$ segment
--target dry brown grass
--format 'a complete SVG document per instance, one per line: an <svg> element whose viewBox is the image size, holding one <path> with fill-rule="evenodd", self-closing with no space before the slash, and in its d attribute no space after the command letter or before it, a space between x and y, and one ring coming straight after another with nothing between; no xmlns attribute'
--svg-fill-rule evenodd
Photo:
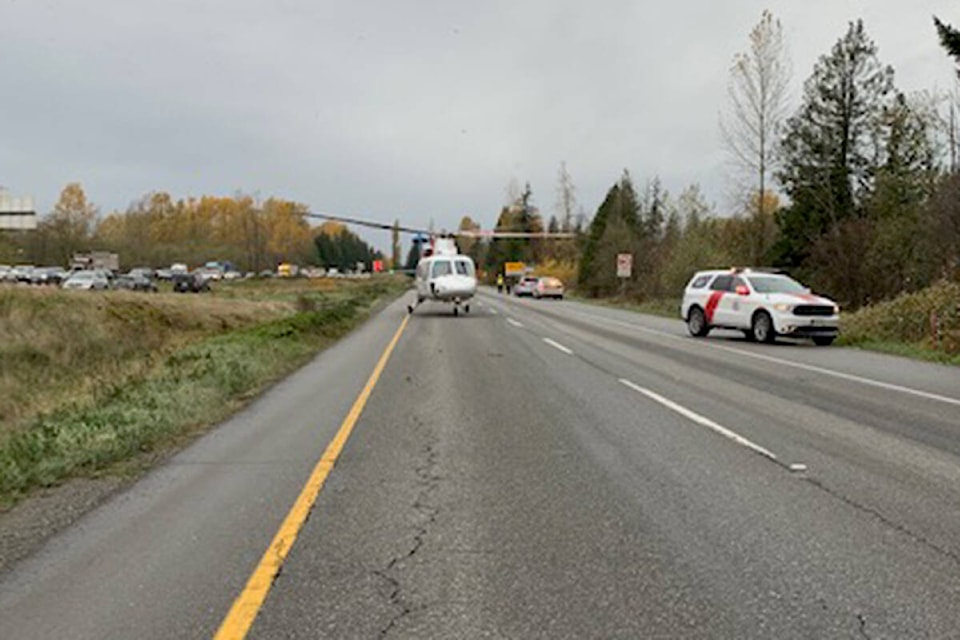
<svg viewBox="0 0 960 640"><path fill-rule="evenodd" d="M194 339L226 330L248 326L290 313L293 305L283 300L259 300L176 294L141 294L129 292L71 292L54 289L1 286L0 291L0 431L7 430L36 415L73 402L82 403L94 400L100 392L113 387L118 381L144 375L168 353Z"/></svg>

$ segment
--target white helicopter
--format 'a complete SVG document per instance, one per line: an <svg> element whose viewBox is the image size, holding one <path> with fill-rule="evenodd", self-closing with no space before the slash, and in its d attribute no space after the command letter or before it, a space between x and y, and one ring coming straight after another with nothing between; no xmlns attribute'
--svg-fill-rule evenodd
<svg viewBox="0 0 960 640"><path fill-rule="evenodd" d="M408 305L408 312L412 314L415 309L427 299L453 305L453 315L458 316L461 306L464 312L469 314L470 308L469 300L475 295L477 287L476 266L470 257L459 253L453 238L432 238L429 247L424 248L415 271L415 277L417 293L416 305Z"/></svg>
<svg viewBox="0 0 960 640"><path fill-rule="evenodd" d="M433 232L358 219L311 212L307 216L380 229L415 234L421 246L421 256L414 271L417 297L415 304L407 305L408 313L412 314L424 301L432 301L453 305L453 315L458 317L461 307L466 314L470 312L470 300L476 293L478 282L475 263L472 258L459 252L455 241L455 237L486 238L558 238L569 239L576 236L571 233L487 231L463 231L437 236Z"/></svg>

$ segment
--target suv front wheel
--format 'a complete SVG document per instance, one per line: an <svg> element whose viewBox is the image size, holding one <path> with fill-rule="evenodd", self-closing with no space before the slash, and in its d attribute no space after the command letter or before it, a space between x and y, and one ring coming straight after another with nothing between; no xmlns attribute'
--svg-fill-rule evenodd
<svg viewBox="0 0 960 640"><path fill-rule="evenodd" d="M703 310L697 306L693 306L688 312L687 323L687 327L690 334L695 337L705 337L709 332L710 328L706 321Z"/></svg>
<svg viewBox="0 0 960 640"><path fill-rule="evenodd" d="M776 335L772 319L768 313L764 311L758 311L753 318L751 328L754 339L759 342L764 343L770 343L774 342Z"/></svg>

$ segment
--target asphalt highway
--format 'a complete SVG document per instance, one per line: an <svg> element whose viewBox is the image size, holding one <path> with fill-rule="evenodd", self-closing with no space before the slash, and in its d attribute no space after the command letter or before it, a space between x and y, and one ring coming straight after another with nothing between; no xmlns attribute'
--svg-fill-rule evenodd
<svg viewBox="0 0 960 640"><path fill-rule="evenodd" d="M795 342L758 346L731 332L691 339L680 322L566 301L519 300L484 290L467 314L454 319L448 307L427 303L415 312L383 359L406 314L404 297L251 405L0 577L0 638L202 638L240 629L258 638L957 638L960 628L960 369L853 350ZM305 521L288 543L276 578L261 585L250 628L230 626L231 607L251 591L251 580L316 469L328 475ZM334 464L324 453L352 415L356 420Z"/></svg>

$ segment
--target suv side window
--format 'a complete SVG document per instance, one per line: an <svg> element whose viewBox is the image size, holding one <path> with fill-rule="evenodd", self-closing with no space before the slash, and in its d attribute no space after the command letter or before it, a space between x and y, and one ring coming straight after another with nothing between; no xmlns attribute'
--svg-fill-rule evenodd
<svg viewBox="0 0 960 640"><path fill-rule="evenodd" d="M710 287L711 290L716 291L722 291L727 292L735 290L733 286L734 277L729 275L721 275L716 277Z"/></svg>
<svg viewBox="0 0 960 640"><path fill-rule="evenodd" d="M690 288L697 289L702 288L706 286L710 279L710 275L704 275L695 278L690 284Z"/></svg>

